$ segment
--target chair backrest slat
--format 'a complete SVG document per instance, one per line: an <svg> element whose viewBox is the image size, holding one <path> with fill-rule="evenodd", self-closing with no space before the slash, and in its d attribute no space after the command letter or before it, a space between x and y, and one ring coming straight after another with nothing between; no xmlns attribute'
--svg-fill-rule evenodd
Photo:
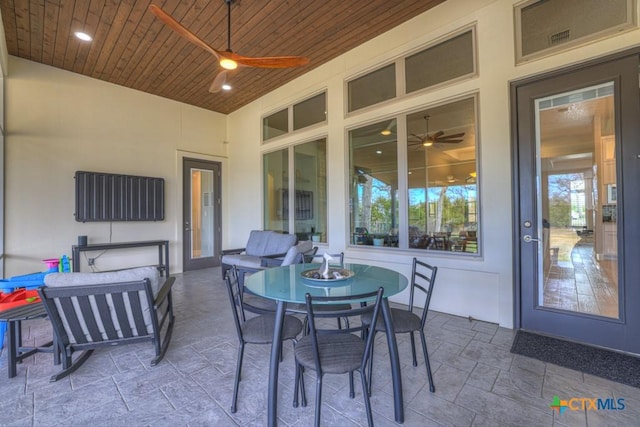
<svg viewBox="0 0 640 427"><path fill-rule="evenodd" d="M421 319L421 326L424 328L432 295L438 268L427 263L418 260L414 257L411 280L411 289L409 305L409 311L413 311L415 294L417 290L421 291L424 295L423 305Z"/></svg>
<svg viewBox="0 0 640 427"><path fill-rule="evenodd" d="M86 337L81 325L74 305L71 297L64 297L59 299L59 303L61 307L67 322L69 326L69 331L77 343L86 343L87 341Z"/></svg>
<svg viewBox="0 0 640 427"><path fill-rule="evenodd" d="M112 319L109 307L108 301L105 294L96 294L95 297L96 304L98 309L98 313L104 328L107 338L112 340L118 338L118 335Z"/></svg>
<svg viewBox="0 0 640 427"><path fill-rule="evenodd" d="M143 316L142 306L139 291L131 291L127 293L129 303L133 317L136 330L136 335L145 335L147 332Z"/></svg>
<svg viewBox="0 0 640 427"><path fill-rule="evenodd" d="M125 306L124 298L122 293L112 293L111 295L121 333L125 338L129 338L133 336L131 329Z"/></svg>
<svg viewBox="0 0 640 427"><path fill-rule="evenodd" d="M233 281L232 282L231 275L227 274L225 280L226 285L235 325L238 337L241 343L243 339L242 337L241 316L243 322L245 318L243 313L242 304L242 299L239 290L233 288L239 288L239 284L237 280ZM233 285L235 281L236 286Z"/></svg>
<svg viewBox="0 0 640 427"><path fill-rule="evenodd" d="M98 325L94 316L89 296L84 295L82 296L78 296L77 299L83 319L86 325L88 332L91 337L92 341L98 341L102 339L102 336L99 329Z"/></svg>

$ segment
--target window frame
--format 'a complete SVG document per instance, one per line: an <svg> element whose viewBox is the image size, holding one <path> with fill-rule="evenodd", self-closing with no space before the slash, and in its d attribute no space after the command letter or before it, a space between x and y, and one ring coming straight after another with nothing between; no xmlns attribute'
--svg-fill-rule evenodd
<svg viewBox="0 0 640 427"><path fill-rule="evenodd" d="M484 238L482 216L482 198L481 183L482 171L480 125L480 92L476 90L470 93L466 93L429 103L421 104L410 109L388 114L352 124L345 128L345 142L344 146L345 160L345 200L346 206L351 207L352 198L350 181L351 175L350 167L352 162L351 151L350 132L373 124L396 119L397 139L398 203L398 246L381 248L388 250L406 252L423 256L427 255L479 258L483 257ZM473 201L477 227L476 233L478 237L477 244L477 252L466 252L430 250L409 247L409 184L408 180L407 141L408 133L406 122L407 116L418 112L436 108L467 99L474 99L475 163L475 200ZM346 211L345 225L346 229L345 238L346 247L350 249L357 249L372 250L373 246L355 244L352 237L354 232L351 228L353 214L349 207ZM465 209L466 215L471 215L468 200Z"/></svg>

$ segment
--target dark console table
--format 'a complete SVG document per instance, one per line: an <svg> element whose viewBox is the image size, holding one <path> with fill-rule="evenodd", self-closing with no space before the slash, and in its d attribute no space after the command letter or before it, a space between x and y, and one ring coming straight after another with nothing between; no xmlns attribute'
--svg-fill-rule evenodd
<svg viewBox="0 0 640 427"><path fill-rule="evenodd" d="M81 246L77 245L72 245L73 271L78 273L80 270L80 252L120 249L154 246L158 246L158 266L160 270L166 277L170 277L169 262L169 240L152 240L150 241L124 242L106 243L94 243Z"/></svg>

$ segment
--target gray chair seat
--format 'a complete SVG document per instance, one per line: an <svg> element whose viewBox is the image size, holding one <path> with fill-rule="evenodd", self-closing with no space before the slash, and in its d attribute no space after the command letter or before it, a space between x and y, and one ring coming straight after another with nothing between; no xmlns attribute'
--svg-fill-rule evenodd
<svg viewBox="0 0 640 427"><path fill-rule="evenodd" d="M357 370L361 365L365 349L365 341L361 338L352 334L336 334L334 335L324 335L318 336L318 340L320 360L320 364L324 373L339 374L343 374ZM301 338L295 348L296 361L307 369L316 369L311 336L306 336Z"/></svg>
<svg viewBox="0 0 640 427"><path fill-rule="evenodd" d="M392 308L391 313L394 329L396 333L406 333L419 330L421 326L421 318L417 315L404 309ZM381 332L385 332L386 328L383 320L381 316L379 316L376 326L376 331ZM371 314L369 313L362 316L362 322L367 325L371 325Z"/></svg>
<svg viewBox="0 0 640 427"><path fill-rule="evenodd" d="M253 313L263 314L270 313L275 313L276 309L276 301L255 295L246 292L243 296L243 303L244 309Z"/></svg>
<svg viewBox="0 0 640 427"><path fill-rule="evenodd" d="M242 326L242 331L245 342L255 344L268 344L272 342L275 322L275 315L271 314L265 314L247 320ZM282 340L295 339L302 329L302 322L294 316L285 316L282 333Z"/></svg>

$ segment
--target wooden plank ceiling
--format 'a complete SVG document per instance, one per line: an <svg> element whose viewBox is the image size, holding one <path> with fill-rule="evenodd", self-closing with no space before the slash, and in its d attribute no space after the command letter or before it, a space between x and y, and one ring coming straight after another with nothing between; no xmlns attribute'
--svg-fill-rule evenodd
<svg viewBox="0 0 640 427"><path fill-rule="evenodd" d="M225 114L232 112L265 94L378 35L432 8L446 0L234 0L231 7L231 49L241 55L255 57L293 55L307 56L311 62L304 67L284 69L239 68L231 75L232 91L213 94L207 91L219 68L213 55L179 37L148 11L151 0L0 0L0 8L9 54L30 60ZM227 6L224 0L153 0L156 4L209 45L220 51L227 49ZM92 42L82 42L72 35L76 31L83 31L94 37Z"/></svg>

